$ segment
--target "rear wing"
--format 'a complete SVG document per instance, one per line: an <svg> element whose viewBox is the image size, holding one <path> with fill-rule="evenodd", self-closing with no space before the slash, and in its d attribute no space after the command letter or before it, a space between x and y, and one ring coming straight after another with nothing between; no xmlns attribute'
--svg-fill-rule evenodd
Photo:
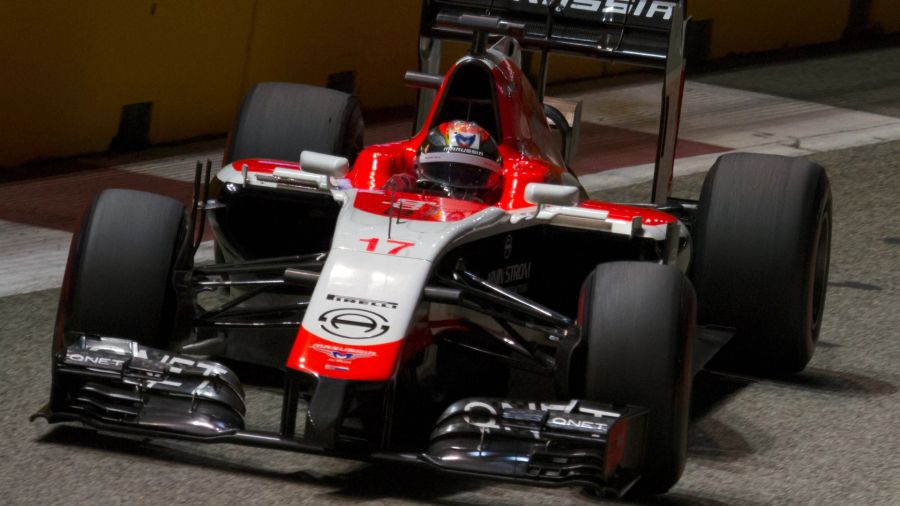
<svg viewBox="0 0 900 506"><path fill-rule="evenodd" d="M501 24L494 33L500 34L504 27L522 28L522 33L516 37L524 49L572 53L660 69L665 69L670 37L676 18L684 19L683 3L669 0L560 0L555 10L548 6L547 0L426 0L423 5L421 35L432 38L468 41L472 39L472 31L452 22L466 16L490 17L499 18ZM551 19L551 33L547 33L548 10L552 10Z"/></svg>
<svg viewBox="0 0 900 506"><path fill-rule="evenodd" d="M665 73L652 200L655 204L663 204L669 199L682 100L685 64L683 47L687 21L685 6L686 0L423 0L419 50L420 54L420 71L433 74L439 72L440 40L472 41L477 47L479 36L513 36L523 49L544 53L539 77L538 92L543 97L548 53L567 53L660 70ZM430 94L423 90L420 94L419 113L430 103Z"/></svg>

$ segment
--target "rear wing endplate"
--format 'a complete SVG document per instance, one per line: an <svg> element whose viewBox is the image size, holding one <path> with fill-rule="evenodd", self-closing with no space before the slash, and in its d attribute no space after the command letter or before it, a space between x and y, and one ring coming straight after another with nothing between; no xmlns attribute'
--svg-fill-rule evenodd
<svg viewBox="0 0 900 506"><path fill-rule="evenodd" d="M421 71L434 74L439 70L440 40L473 41L477 33L515 37L523 49L545 52L573 54L665 71L652 201L657 204L665 203L670 193L682 99L685 67L684 40L687 23L685 0L423 0L419 50ZM423 114L433 96L433 92L420 90L419 115Z"/></svg>

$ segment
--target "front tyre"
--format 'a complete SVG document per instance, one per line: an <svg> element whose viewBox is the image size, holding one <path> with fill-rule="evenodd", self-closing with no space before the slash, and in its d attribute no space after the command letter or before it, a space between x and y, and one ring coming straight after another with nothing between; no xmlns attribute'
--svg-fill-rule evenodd
<svg viewBox="0 0 900 506"><path fill-rule="evenodd" d="M573 376L583 378L583 395L585 399L622 405L629 404L647 408L649 412L644 456L640 479L632 490L634 494L659 494L668 491L678 480L683 470L686 456L687 432L692 378L690 341L695 319L695 297L691 283L677 267L641 262L614 262L600 265L583 283L579 316L582 333L583 374Z"/></svg>
<svg viewBox="0 0 900 506"><path fill-rule="evenodd" d="M60 305L60 315L63 331L129 339L151 347L162 348L169 343L175 328L176 297L173 276L176 268L188 269L191 261L187 239L184 205L169 197L137 191L116 189L102 192L88 210L73 244Z"/></svg>

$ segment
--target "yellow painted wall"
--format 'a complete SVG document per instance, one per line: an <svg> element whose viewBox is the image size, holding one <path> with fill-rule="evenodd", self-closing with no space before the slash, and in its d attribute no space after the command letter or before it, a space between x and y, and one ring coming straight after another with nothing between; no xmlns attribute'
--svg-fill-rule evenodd
<svg viewBox="0 0 900 506"><path fill-rule="evenodd" d="M278 80L324 85L330 73L355 70L358 95L367 109L413 104L415 92L402 84L403 71L415 67L420 0L329 0L325 2L289 0L0 0L0 108L0 167L30 160L106 150L117 131L122 105L153 101L150 141L156 143L227 132L241 95L256 82ZM840 39L847 21L850 0L816 0L814 10L806 0L690 0L690 13L696 19L713 19L712 57ZM551 59L551 80L588 77L617 71L601 62L558 56ZM873 0L872 21L887 31L900 31L900 0ZM464 50L458 45L445 50L445 65Z"/></svg>
<svg viewBox="0 0 900 506"><path fill-rule="evenodd" d="M358 0L330 0L326 2L309 2L293 0L259 0L256 4L254 28L249 44L250 55L242 85L244 91L257 82L277 80L302 82L324 86L330 73L355 70L357 92L365 108L381 108L410 103L415 100L415 92L402 86L403 71L417 67L416 46L420 4L419 0L396 0L376 2L362 2Z"/></svg>
<svg viewBox="0 0 900 506"><path fill-rule="evenodd" d="M247 52L247 40L251 30L252 2L212 0L167 0L147 3L156 3L154 30L149 34L153 42L146 47L140 45L141 50L150 53L145 61L151 66L143 74L150 87L148 99L154 102L150 136L150 142L165 142L225 131L230 127L238 103L242 94L241 83Z"/></svg>
<svg viewBox="0 0 900 506"><path fill-rule="evenodd" d="M900 0L873 0L870 20L870 24L881 28L886 33L893 33L900 32Z"/></svg>
<svg viewBox="0 0 900 506"><path fill-rule="evenodd" d="M150 141L156 143L227 132L242 93L261 80L282 80L324 85L329 73L356 69L358 94L366 107L379 108L411 103L416 93L402 85L402 71L416 66L415 35L419 17L418 0L392 0L361 13L359 0L300 1L292 0L39 0L1 0L0 19L5 21L0 34L0 117L0 166L10 166L30 160L106 150L117 132L122 105L153 101Z"/></svg>
<svg viewBox="0 0 900 506"><path fill-rule="evenodd" d="M688 3L690 15L696 20L713 19L711 57L716 58L734 54L755 52L838 40L842 37L849 15L849 0L817 0L813 1L787 0L692 0Z"/></svg>
<svg viewBox="0 0 900 506"><path fill-rule="evenodd" d="M150 142L160 142L220 131L229 124L239 92L239 84L248 28L249 3L194 0L189 2L100 0L77 2L66 0L43 0L39 2L0 1L0 19L6 20L5 29L0 31L0 114L4 131L0 138L0 165L9 165L32 159L106 150L116 133L122 105L147 101L154 102Z"/></svg>

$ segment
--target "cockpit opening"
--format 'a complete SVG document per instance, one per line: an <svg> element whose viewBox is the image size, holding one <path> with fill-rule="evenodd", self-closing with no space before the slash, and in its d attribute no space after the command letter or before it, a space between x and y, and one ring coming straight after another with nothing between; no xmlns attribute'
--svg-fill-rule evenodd
<svg viewBox="0 0 900 506"><path fill-rule="evenodd" d="M496 107L495 86L490 70L482 63L475 61L470 61L459 64L450 78L449 87L444 95L437 114L433 119L429 129L448 121L459 120L474 122L489 132L494 139L501 139Z"/></svg>

